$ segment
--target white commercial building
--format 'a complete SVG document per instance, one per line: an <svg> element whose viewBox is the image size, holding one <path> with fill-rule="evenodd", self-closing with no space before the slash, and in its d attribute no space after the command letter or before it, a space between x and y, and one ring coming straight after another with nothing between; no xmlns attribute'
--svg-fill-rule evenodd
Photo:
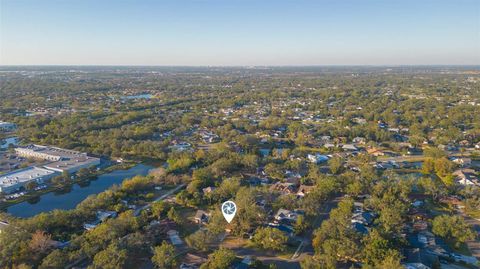
<svg viewBox="0 0 480 269"><path fill-rule="evenodd" d="M0 121L0 131L11 131L15 129L16 129L16 125L13 123L8 122Z"/></svg>
<svg viewBox="0 0 480 269"><path fill-rule="evenodd" d="M58 173L55 171L43 168L35 167L30 167L23 169L17 170L12 172L0 175L0 192L5 193L10 193L14 192L18 190L29 182L34 181L38 183L42 183L45 181L50 179Z"/></svg>
<svg viewBox="0 0 480 269"><path fill-rule="evenodd" d="M51 163L45 165L44 167L55 171L62 172L66 171L70 173L74 173L83 168L88 168L94 166L100 165L100 159L98 158L87 156L87 154L72 150L69 150L55 147L36 145L28 145L30 146L16 148L15 150L18 155L23 157L40 159L52 161Z"/></svg>

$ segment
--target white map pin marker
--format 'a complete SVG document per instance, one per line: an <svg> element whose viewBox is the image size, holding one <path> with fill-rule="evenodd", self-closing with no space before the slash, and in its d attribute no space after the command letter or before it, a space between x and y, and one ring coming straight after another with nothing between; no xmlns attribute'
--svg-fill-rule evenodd
<svg viewBox="0 0 480 269"><path fill-rule="evenodd" d="M230 223L233 219L236 213L237 208L235 203L232 201L227 201L223 203L221 208L223 215L228 223Z"/></svg>

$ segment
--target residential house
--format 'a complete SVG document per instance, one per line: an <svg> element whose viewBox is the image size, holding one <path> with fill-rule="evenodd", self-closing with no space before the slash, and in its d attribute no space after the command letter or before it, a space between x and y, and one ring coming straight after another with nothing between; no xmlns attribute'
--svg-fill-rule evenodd
<svg viewBox="0 0 480 269"><path fill-rule="evenodd" d="M320 141L322 141L324 143L329 143L331 141L331 137L329 136L322 136L320 137Z"/></svg>
<svg viewBox="0 0 480 269"><path fill-rule="evenodd" d="M325 143L323 146L328 149L336 147L335 146L335 144L331 143Z"/></svg>
<svg viewBox="0 0 480 269"><path fill-rule="evenodd" d="M374 166L374 167L381 170L390 169L399 168L399 166L396 162L392 161L385 161L383 162L378 162L372 166Z"/></svg>
<svg viewBox="0 0 480 269"><path fill-rule="evenodd" d="M186 142L180 142L176 140L174 140L170 143L174 144L168 147L173 151L180 152L186 151L190 151L192 149L192 145L190 143Z"/></svg>
<svg viewBox="0 0 480 269"><path fill-rule="evenodd" d="M479 180L476 175L475 170L471 169L467 169L463 168L465 169L459 169L455 171L452 173L456 178L458 184L463 185L480 185L480 184Z"/></svg>
<svg viewBox="0 0 480 269"><path fill-rule="evenodd" d="M254 261L253 260L251 256L245 256L242 260L235 263L234 262L233 268L236 269L247 269L252 267Z"/></svg>
<svg viewBox="0 0 480 269"><path fill-rule="evenodd" d="M362 224L366 226L370 226L373 222L375 218L375 216L373 213L369 212L361 212L359 213L354 213L351 220L352 223L358 223Z"/></svg>
<svg viewBox="0 0 480 269"><path fill-rule="evenodd" d="M351 121L354 123L362 125L367 123L366 119L357 117L355 119L354 117Z"/></svg>
<svg viewBox="0 0 480 269"><path fill-rule="evenodd" d="M116 218L117 216L117 212L113 211L106 211L100 210L96 212L97 219L101 221L102 222L109 218Z"/></svg>
<svg viewBox="0 0 480 269"><path fill-rule="evenodd" d="M295 222L297 219L299 215L303 215L304 214L300 211L294 210L293 211L285 209L279 209L276 214L275 213L274 219L279 222L287 220L287 221L291 222Z"/></svg>
<svg viewBox="0 0 480 269"><path fill-rule="evenodd" d="M452 159L453 162L464 167L467 166L471 165L472 161L470 158L462 157L456 157Z"/></svg>
<svg viewBox="0 0 480 269"><path fill-rule="evenodd" d="M366 139L363 137L354 137L352 141L353 143L362 145L366 143Z"/></svg>
<svg viewBox="0 0 480 269"><path fill-rule="evenodd" d="M407 154L410 155L421 155L423 151L421 149L413 147L409 147L407 150Z"/></svg>
<svg viewBox="0 0 480 269"><path fill-rule="evenodd" d="M352 229L359 233L363 234L364 235L368 234L369 232L368 228L363 224L358 222L353 222L352 225Z"/></svg>
<svg viewBox="0 0 480 269"><path fill-rule="evenodd" d="M463 147L467 147L471 146L471 145L470 141L466 140L462 140L460 141L459 142L459 146Z"/></svg>
<svg viewBox="0 0 480 269"><path fill-rule="evenodd" d="M276 182L276 183L270 186L270 191L277 191L284 195L289 194L295 193L297 188L295 183L288 183Z"/></svg>
<svg viewBox="0 0 480 269"><path fill-rule="evenodd" d="M113 211L106 211L100 210L96 212L96 220L92 222L88 223L85 223L83 226L85 230L91 230L95 228L102 222L103 222L108 219L117 217L117 212Z"/></svg>
<svg viewBox="0 0 480 269"><path fill-rule="evenodd" d="M194 221L198 224L200 224L207 223L209 218L208 213L202 210L197 210L197 211L194 217Z"/></svg>
<svg viewBox="0 0 480 269"><path fill-rule="evenodd" d="M309 154L307 155L307 159L312 163L318 164L327 162L329 159L329 157L325 155L320 154L316 153L318 154Z"/></svg>
<svg viewBox="0 0 480 269"><path fill-rule="evenodd" d="M170 230L166 232L171 242L174 246L182 245L183 243L179 236L179 232L175 230Z"/></svg>
<svg viewBox="0 0 480 269"><path fill-rule="evenodd" d="M378 121L378 127L383 129L388 128L388 124L382 121Z"/></svg>
<svg viewBox="0 0 480 269"><path fill-rule="evenodd" d="M214 187L208 186L210 187L203 188L202 191L204 195L212 193L216 188Z"/></svg>
<svg viewBox="0 0 480 269"><path fill-rule="evenodd" d="M405 255L406 259L404 264L406 268L411 269L431 269L434 263L438 263L438 258L436 255L430 254L425 250L419 248L415 248L413 249L407 249Z"/></svg>
<svg viewBox="0 0 480 269"><path fill-rule="evenodd" d="M367 153L374 156L383 156L386 154L383 151L375 147L371 147L367 149Z"/></svg>
<svg viewBox="0 0 480 269"><path fill-rule="evenodd" d="M16 129L16 124L8 122L0 121L0 131L12 131Z"/></svg>
<svg viewBox="0 0 480 269"><path fill-rule="evenodd" d="M356 147L352 144L344 144L342 147L343 150L348 151L356 151L358 150L357 147Z"/></svg>
<svg viewBox="0 0 480 269"><path fill-rule="evenodd" d="M297 197L303 197L310 192L315 188L315 186L301 185L300 186L298 189L297 193Z"/></svg>
<svg viewBox="0 0 480 269"><path fill-rule="evenodd" d="M279 230L284 233L288 236L290 237L294 235L294 229L291 225L283 224L274 223L270 223L268 226ZM284 220L283 222L285 222Z"/></svg>
<svg viewBox="0 0 480 269"><path fill-rule="evenodd" d="M211 132L205 130L201 130L199 133L199 134L204 142L209 144L219 142L217 141L221 141L220 140L219 136Z"/></svg>

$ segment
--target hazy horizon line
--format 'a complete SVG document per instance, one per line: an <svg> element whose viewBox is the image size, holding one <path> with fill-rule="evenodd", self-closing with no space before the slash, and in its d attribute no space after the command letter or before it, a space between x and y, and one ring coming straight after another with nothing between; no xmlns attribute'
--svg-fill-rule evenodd
<svg viewBox="0 0 480 269"><path fill-rule="evenodd" d="M451 66L453 67L458 66L465 66L480 67L480 63L478 64L335 64L295 65L296 64L288 65L153 65L131 64L16 64L0 64L0 67L59 67L63 66L68 67L348 67L352 66L359 67L419 67L430 66L434 67Z"/></svg>

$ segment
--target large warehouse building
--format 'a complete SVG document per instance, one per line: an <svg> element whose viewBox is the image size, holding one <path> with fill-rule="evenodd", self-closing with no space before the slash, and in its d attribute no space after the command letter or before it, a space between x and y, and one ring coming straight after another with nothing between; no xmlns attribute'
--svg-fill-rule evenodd
<svg viewBox="0 0 480 269"><path fill-rule="evenodd" d="M83 168L88 168L94 166L100 165L100 159L98 158L87 156L87 154L76 151L47 146L35 145L28 145L30 146L16 148L15 150L18 155L23 157L40 159L52 161L51 163L45 165L44 167L55 171L62 172L66 171L70 173L74 173Z"/></svg>
<svg viewBox="0 0 480 269"><path fill-rule="evenodd" d="M11 131L15 129L16 129L16 125L13 123L8 122L0 121L0 131Z"/></svg>
<svg viewBox="0 0 480 269"><path fill-rule="evenodd" d="M88 156L87 154L76 151L63 149L55 147L36 145L30 145L23 147L15 148L17 155L27 158L32 158L52 161L41 167L31 167L14 171L0 176L0 192L5 193L11 193L23 188L29 181L35 181L38 183L42 183L63 172L74 173L83 168L88 168L96 166L100 164L100 159L98 158Z"/></svg>
<svg viewBox="0 0 480 269"><path fill-rule="evenodd" d="M31 181L35 181L40 184L50 179L54 176L58 174L58 172L44 168L34 167L30 167L28 168L22 169L10 172L11 173L2 174L0 177L0 192L5 193L10 193L14 192L18 190L29 182Z"/></svg>

